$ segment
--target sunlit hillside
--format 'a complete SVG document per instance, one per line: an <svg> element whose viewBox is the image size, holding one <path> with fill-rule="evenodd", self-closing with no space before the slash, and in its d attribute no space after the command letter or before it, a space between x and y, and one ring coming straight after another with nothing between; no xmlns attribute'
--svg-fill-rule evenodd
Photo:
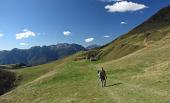
<svg viewBox="0 0 170 103"><path fill-rule="evenodd" d="M143 24L126 34L118 38L109 44L104 46L99 49L94 50L97 61L91 61L85 57L91 52L81 52L66 58L46 64L28 68L20 69L15 71L17 75L22 77L22 79L17 87L11 91L1 96L0 97L0 102L3 103L168 103L170 100L170 33L170 7L166 7L160 11L150 19ZM106 68L107 75L107 87L101 88L98 78L97 74L97 70L101 68L102 67Z"/></svg>

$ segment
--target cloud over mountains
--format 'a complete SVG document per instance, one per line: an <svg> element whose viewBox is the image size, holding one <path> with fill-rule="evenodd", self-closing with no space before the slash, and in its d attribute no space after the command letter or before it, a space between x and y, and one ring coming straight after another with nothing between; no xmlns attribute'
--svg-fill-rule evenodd
<svg viewBox="0 0 170 103"><path fill-rule="evenodd" d="M36 36L36 34L34 32L27 29L25 29L21 32L16 34L16 39L23 39Z"/></svg>
<svg viewBox="0 0 170 103"><path fill-rule="evenodd" d="M84 42L88 43L93 41L95 39L93 38L88 38L84 40L86 41Z"/></svg>
<svg viewBox="0 0 170 103"><path fill-rule="evenodd" d="M71 34L71 32L69 31L64 31L63 34L65 36L70 36Z"/></svg>
<svg viewBox="0 0 170 103"><path fill-rule="evenodd" d="M126 12L132 11L130 12L141 10L149 7L147 6L146 5L137 3L125 1L120 1L122 2L118 2L111 4L113 5L106 5L105 8L107 11L112 13L119 12L123 12L121 13Z"/></svg>

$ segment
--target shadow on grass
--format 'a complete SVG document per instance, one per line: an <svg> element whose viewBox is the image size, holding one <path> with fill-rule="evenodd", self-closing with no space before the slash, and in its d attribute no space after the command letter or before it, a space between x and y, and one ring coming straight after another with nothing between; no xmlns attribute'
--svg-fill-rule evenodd
<svg viewBox="0 0 170 103"><path fill-rule="evenodd" d="M105 86L108 87L116 86L122 84L124 83L122 83L116 83L114 84Z"/></svg>

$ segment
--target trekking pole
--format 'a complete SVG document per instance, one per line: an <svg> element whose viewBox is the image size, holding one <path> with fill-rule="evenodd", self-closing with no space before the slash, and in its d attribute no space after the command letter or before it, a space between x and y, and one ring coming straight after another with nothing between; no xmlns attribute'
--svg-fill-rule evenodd
<svg viewBox="0 0 170 103"><path fill-rule="evenodd" d="M100 79L98 79L98 86L100 89Z"/></svg>
<svg viewBox="0 0 170 103"><path fill-rule="evenodd" d="M99 79L97 79L97 87L99 87Z"/></svg>

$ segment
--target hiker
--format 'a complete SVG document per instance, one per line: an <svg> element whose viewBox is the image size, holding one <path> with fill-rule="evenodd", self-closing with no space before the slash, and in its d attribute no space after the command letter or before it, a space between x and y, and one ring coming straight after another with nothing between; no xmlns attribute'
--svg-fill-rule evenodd
<svg viewBox="0 0 170 103"><path fill-rule="evenodd" d="M102 85L102 87L105 87L106 85L106 80L107 78L105 70L104 70L102 66L102 70L98 70L98 75Z"/></svg>

